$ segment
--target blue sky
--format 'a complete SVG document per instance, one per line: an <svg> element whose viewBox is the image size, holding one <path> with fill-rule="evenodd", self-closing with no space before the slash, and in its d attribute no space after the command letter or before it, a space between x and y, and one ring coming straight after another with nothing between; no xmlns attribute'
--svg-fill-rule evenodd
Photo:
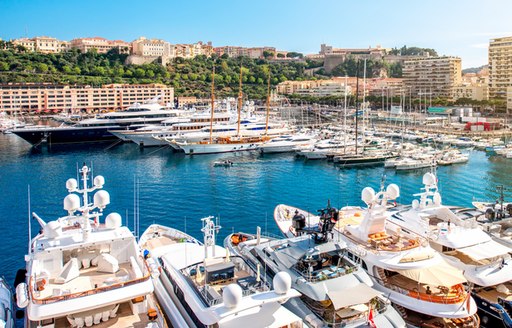
<svg viewBox="0 0 512 328"><path fill-rule="evenodd" d="M199 1L195 0L137 0L85 0L81 1L65 0L0 0L0 38L6 39L44 35L69 40L77 37L100 36L111 39L133 40L140 36L164 39L172 43L192 43L198 41L212 41L214 46L230 45L253 46L273 46L279 49L307 53L318 53L321 42L337 47L355 48L379 45L386 47L416 46L434 48L441 54L461 57L463 68L486 64L489 39L502 36L512 36L512 0L359 0L355 1L339 0L272 0L224 0Z"/></svg>

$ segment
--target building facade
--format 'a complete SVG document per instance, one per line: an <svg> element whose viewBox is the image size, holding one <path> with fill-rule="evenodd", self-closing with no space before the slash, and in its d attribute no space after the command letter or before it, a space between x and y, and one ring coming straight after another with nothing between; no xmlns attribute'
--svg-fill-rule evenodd
<svg viewBox="0 0 512 328"><path fill-rule="evenodd" d="M461 59L457 57L452 57L447 56L443 57L432 57L411 59L404 61L403 72L404 86L409 89L413 96L421 96L438 97L453 100L455 99L455 86L461 85L462 78Z"/></svg>
<svg viewBox="0 0 512 328"><path fill-rule="evenodd" d="M512 86L512 37L504 37L490 40L488 53L489 73L489 96L492 98L505 99L507 96L507 88Z"/></svg>
<svg viewBox="0 0 512 328"><path fill-rule="evenodd" d="M30 38L22 38L13 40L13 45L19 45L25 47L27 51L31 52L52 53L58 53L67 50L68 46L68 42L66 41L59 40L55 38L43 36L38 37Z"/></svg>
<svg viewBox="0 0 512 328"><path fill-rule="evenodd" d="M159 95L161 105L173 104L174 100L174 88L159 84L137 85L115 84L105 85L101 87L92 87L88 86L78 87L62 85L40 84L5 84L0 86L0 109L7 111L55 112L68 111L76 112L81 111L93 112L92 111L125 109L135 103L142 103Z"/></svg>
<svg viewBox="0 0 512 328"><path fill-rule="evenodd" d="M108 52L113 49L117 49L121 53L129 54L131 51L131 44L127 42L120 40L108 40L104 38L100 37L93 37L89 38L80 38L74 39L69 42L69 48L74 48L79 50L83 53L89 52L94 49L99 53L104 54Z"/></svg>
<svg viewBox="0 0 512 328"><path fill-rule="evenodd" d="M242 57L247 57L256 59L260 58L264 58L265 52L272 53L272 58L276 58L276 48L272 47L251 47L251 48L235 46L224 46L222 47L217 47L213 49L215 53L219 56L226 55L231 58Z"/></svg>
<svg viewBox="0 0 512 328"><path fill-rule="evenodd" d="M459 85L454 87L454 99L467 98L480 101L489 99L489 90L488 85L475 83L476 84L465 84Z"/></svg>

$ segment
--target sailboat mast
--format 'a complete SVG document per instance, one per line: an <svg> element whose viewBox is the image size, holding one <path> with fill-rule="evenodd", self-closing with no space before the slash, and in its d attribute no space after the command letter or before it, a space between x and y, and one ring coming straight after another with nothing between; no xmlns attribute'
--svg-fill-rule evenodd
<svg viewBox="0 0 512 328"><path fill-rule="evenodd" d="M243 95L242 90L242 62L241 60L240 67L239 86L238 105L238 115L237 132L237 136L240 136L240 125L241 115L242 99Z"/></svg>
<svg viewBox="0 0 512 328"><path fill-rule="evenodd" d="M213 63L212 77L211 94L211 108L210 127L210 133L209 142L211 145L212 141L213 124L214 116L214 106L215 98L214 89L215 69L215 60Z"/></svg>
<svg viewBox="0 0 512 328"><path fill-rule="evenodd" d="M265 135L269 134L268 133L269 116L270 106L270 69L268 75L267 87L267 91L266 108L266 120Z"/></svg>
<svg viewBox="0 0 512 328"><path fill-rule="evenodd" d="M358 100L359 80L358 82L359 70L359 61L357 62L356 75L356 90L355 109L355 116L356 114L355 121L355 153L357 156L358 150L358 109L359 105Z"/></svg>
<svg viewBox="0 0 512 328"><path fill-rule="evenodd" d="M347 114L347 89L348 79L348 75L346 75L345 77L345 81L344 100L344 123L343 121L344 129L344 154L346 153L347 143L347 124L346 120Z"/></svg>

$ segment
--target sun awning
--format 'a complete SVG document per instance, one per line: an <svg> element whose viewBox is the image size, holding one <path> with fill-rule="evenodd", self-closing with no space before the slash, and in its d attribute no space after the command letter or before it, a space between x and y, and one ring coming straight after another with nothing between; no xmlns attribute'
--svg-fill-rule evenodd
<svg viewBox="0 0 512 328"><path fill-rule="evenodd" d="M472 258L473 260L478 261L491 258L501 256L510 253L512 250L509 248L494 241L491 240L484 243L462 248L456 249L459 251Z"/></svg>
<svg viewBox="0 0 512 328"><path fill-rule="evenodd" d="M437 286L442 286L449 287L466 282L466 280L461 271L451 266L443 261L438 264L429 267L416 269L402 270L397 270L398 273L419 283Z"/></svg>
<svg viewBox="0 0 512 328"><path fill-rule="evenodd" d="M365 284L361 283L353 287L337 291L329 291L328 295L333 304L335 310L354 305L360 304L367 303L373 298L381 294L381 293L377 291Z"/></svg>

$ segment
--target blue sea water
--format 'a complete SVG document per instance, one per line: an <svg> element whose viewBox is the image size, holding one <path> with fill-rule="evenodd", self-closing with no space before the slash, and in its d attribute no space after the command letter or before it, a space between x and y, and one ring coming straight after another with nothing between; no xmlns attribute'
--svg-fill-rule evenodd
<svg viewBox="0 0 512 328"><path fill-rule="evenodd" d="M17 269L23 267L28 244L29 192L30 189L30 209L48 222L67 214L63 209L63 200L67 193L65 186L66 179L77 176L77 170L84 162L93 166L94 174L105 176L105 189L111 194L111 203L105 213L119 212L133 229L135 180L139 183L138 201L141 232L153 222L175 227L200 238L201 217L212 215L219 217L222 228L218 242L232 231L254 232L259 224L264 231L279 234L273 219L274 206L281 203L293 205L313 212L325 206L329 198L332 206L361 205L361 190L368 186L378 189L383 175L386 174L386 184L395 183L401 188L400 203L410 203L413 198L412 194L420 191L423 171L400 173L380 167L356 169L340 169L325 161L305 161L290 154L261 155L256 153L189 156L174 153L167 149L141 149L133 144L124 144L108 149L106 144L90 146L63 146L36 150L15 135L0 135L0 268L0 272L12 284ZM438 168L437 173L444 204L470 206L473 198L490 200L497 199L496 186L501 184L512 190L512 160L496 157L489 157L483 152L473 151L469 162L465 164ZM213 166L213 161L230 158L236 165L226 168ZM36 220L32 220L32 236L39 230ZM506 190L506 200L512 192Z"/></svg>

